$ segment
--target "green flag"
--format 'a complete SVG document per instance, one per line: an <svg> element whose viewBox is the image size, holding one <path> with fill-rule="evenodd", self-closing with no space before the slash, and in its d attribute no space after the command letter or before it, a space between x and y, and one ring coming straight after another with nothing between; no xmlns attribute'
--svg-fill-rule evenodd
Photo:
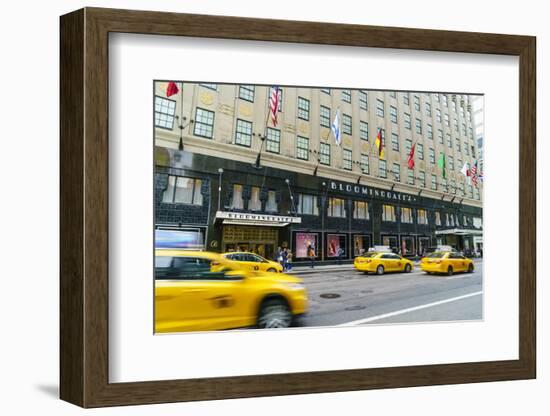
<svg viewBox="0 0 550 416"><path fill-rule="evenodd" d="M446 169L445 156L443 152L441 152L437 163L438 165L442 170L442 176L445 180L446 176Z"/></svg>

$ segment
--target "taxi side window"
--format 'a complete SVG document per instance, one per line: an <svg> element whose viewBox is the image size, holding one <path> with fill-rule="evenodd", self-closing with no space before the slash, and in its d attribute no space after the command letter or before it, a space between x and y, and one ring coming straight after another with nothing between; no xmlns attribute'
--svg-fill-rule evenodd
<svg viewBox="0 0 550 416"><path fill-rule="evenodd" d="M392 259L393 257L393 255L391 254L384 254L380 257L383 259Z"/></svg>
<svg viewBox="0 0 550 416"><path fill-rule="evenodd" d="M257 256L253 254L247 254L247 260L245 261L254 262L261 262L261 259Z"/></svg>
<svg viewBox="0 0 550 416"><path fill-rule="evenodd" d="M155 273L155 279L180 280L218 280L225 279L225 271L213 272L211 270L211 260L203 258L191 257L171 257L170 265L167 265L166 260L161 260L160 262L156 262Z"/></svg>

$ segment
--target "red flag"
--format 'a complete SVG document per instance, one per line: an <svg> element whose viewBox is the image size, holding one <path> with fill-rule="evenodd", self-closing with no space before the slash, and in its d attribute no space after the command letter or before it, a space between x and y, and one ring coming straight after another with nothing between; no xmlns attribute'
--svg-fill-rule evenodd
<svg viewBox="0 0 550 416"><path fill-rule="evenodd" d="M415 165L414 157L415 151L415 147L416 143L414 143L411 148L410 152L408 156L408 167L409 169L413 169Z"/></svg>
<svg viewBox="0 0 550 416"><path fill-rule="evenodd" d="M168 84L166 91L166 96L169 97L178 93L179 92L179 88L177 86L175 82L171 81Z"/></svg>

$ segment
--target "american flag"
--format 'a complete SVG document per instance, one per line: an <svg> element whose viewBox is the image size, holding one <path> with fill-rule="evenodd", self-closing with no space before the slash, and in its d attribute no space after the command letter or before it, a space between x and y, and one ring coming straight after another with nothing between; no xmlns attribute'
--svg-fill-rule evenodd
<svg viewBox="0 0 550 416"><path fill-rule="evenodd" d="M475 163L472 167L471 170L471 178L472 182L476 187L478 184L477 165L477 159Z"/></svg>
<svg viewBox="0 0 550 416"><path fill-rule="evenodd" d="M280 90L278 86L275 86L271 88L271 92L269 100L269 107L273 126L276 127L277 125L277 118L279 105L280 95Z"/></svg>

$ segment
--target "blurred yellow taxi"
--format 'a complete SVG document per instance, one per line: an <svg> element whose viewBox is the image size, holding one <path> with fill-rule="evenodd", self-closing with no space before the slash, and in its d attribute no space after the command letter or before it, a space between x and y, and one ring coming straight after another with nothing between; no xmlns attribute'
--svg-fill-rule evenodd
<svg viewBox="0 0 550 416"><path fill-rule="evenodd" d="M268 260L257 254L248 252L228 252L221 255L226 259L234 262L238 262L240 267L250 271L257 271L278 273L282 273L283 269L282 265L274 261Z"/></svg>
<svg viewBox="0 0 550 416"><path fill-rule="evenodd" d="M428 254L421 259L420 264L421 269L429 274L436 273L441 273L449 275L449 276L456 272L465 272L472 273L474 270L474 264L472 260L463 256L463 255L457 252L443 251L437 251Z"/></svg>
<svg viewBox="0 0 550 416"><path fill-rule="evenodd" d="M414 266L413 262L396 254L387 252L378 252L375 251L371 252L367 252L364 254L355 258L354 263L355 270L361 271L367 274L370 273L375 273L380 276L386 272L403 272L410 273Z"/></svg>
<svg viewBox="0 0 550 416"><path fill-rule="evenodd" d="M199 331L248 327L271 328L289 327L296 317L308 311L307 294L301 279L287 275L267 272L251 272L240 267L239 263L226 259L218 253L195 251L161 249L155 251L155 332L161 333L170 332Z"/></svg>

